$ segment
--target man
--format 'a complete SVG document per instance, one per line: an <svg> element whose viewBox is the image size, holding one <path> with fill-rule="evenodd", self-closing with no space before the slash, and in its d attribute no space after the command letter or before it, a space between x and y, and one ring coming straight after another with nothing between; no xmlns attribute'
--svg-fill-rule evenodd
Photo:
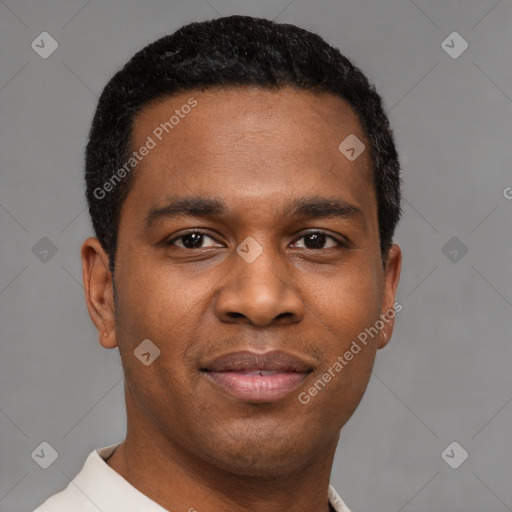
<svg viewBox="0 0 512 512"><path fill-rule="evenodd" d="M119 348L125 376L127 434L124 442L91 453L82 471L65 490L46 501L37 511L190 511L350 512L329 481L340 431L356 409L366 389L376 354L391 338L396 308L395 297L401 266L401 250L391 239L400 216L400 182L398 157L380 98L359 70L318 36L296 27L248 17L234 16L186 26L139 51L108 83L100 99L87 146L86 175L89 209L97 237L88 238L82 245L83 278L88 309L103 348Z"/></svg>

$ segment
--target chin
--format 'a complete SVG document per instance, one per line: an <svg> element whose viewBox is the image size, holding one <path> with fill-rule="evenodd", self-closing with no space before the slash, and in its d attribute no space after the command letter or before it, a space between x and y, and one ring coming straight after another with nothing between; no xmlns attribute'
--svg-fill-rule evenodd
<svg viewBox="0 0 512 512"><path fill-rule="evenodd" d="M225 453L217 457L210 455L210 462L220 469L228 473L240 476L261 478L268 477L269 479L281 476L285 473L301 467L303 462L296 452L289 459L281 457L279 453L267 454L263 457L258 454L253 454L249 458L245 453L242 457L240 454L230 457Z"/></svg>
<svg viewBox="0 0 512 512"><path fill-rule="evenodd" d="M281 437L268 435L261 432L255 436L250 436L247 432L243 435L233 432L233 436L218 438L213 440L212 444L203 447L203 456L206 461L227 472L243 476L262 477L266 476L273 477L303 466L316 452L311 445L306 449L301 449L309 443L300 439L292 432L288 433L285 438ZM317 444L313 440L309 440L310 443Z"/></svg>

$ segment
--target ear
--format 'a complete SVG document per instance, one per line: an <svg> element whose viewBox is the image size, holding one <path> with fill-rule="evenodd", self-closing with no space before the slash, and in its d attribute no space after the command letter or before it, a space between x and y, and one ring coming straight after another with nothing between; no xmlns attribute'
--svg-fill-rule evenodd
<svg viewBox="0 0 512 512"><path fill-rule="evenodd" d="M393 244L389 251L385 266L384 285L381 316L384 325L380 332L378 349L385 347L391 338L393 332L395 321L395 316L402 308L401 304L396 303L396 293L400 277L402 257L401 249L397 244Z"/></svg>
<svg viewBox="0 0 512 512"><path fill-rule="evenodd" d="M115 315L113 285L112 275L109 269L109 258L97 238L91 237L83 242L81 249L81 254L84 288L87 307L92 321L98 330L99 340L100 344L105 348L113 348L117 346L115 327Z"/></svg>

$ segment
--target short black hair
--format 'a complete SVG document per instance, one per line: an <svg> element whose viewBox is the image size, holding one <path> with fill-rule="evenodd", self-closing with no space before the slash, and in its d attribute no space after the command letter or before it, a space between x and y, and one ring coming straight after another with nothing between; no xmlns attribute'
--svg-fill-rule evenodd
<svg viewBox="0 0 512 512"><path fill-rule="evenodd" d="M370 152L373 165L373 180L377 200L380 246L383 264L387 258L396 226L401 216L400 165L388 119L383 109L381 98L365 76L354 64L318 35L290 24L280 24L266 19L235 15L186 25L170 35L165 36L148 45L138 52L112 77L103 90L93 119L86 151L86 194L89 210L96 235L109 257L109 267L113 274L121 207L129 191L134 172L123 173L123 179L109 187L106 195L104 186L130 158L134 116L146 105L160 98L181 92L214 87L256 86L269 89L288 87L315 92L329 92L343 98L356 113L370 145Z"/></svg>

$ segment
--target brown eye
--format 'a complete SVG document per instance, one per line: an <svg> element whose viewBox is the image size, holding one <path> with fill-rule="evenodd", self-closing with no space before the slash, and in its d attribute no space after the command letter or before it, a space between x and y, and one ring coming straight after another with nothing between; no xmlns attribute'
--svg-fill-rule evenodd
<svg viewBox="0 0 512 512"><path fill-rule="evenodd" d="M299 240L304 240L303 244L301 248L312 249L324 249L334 247L343 247L347 245L327 234L322 232L317 231L308 233L302 236Z"/></svg>
<svg viewBox="0 0 512 512"><path fill-rule="evenodd" d="M211 246L217 244L215 240L207 234L200 231L193 231L176 237L168 242L167 243L168 246L174 245L175 246L186 249L198 249ZM214 244L206 245L202 245L207 239L211 240Z"/></svg>

